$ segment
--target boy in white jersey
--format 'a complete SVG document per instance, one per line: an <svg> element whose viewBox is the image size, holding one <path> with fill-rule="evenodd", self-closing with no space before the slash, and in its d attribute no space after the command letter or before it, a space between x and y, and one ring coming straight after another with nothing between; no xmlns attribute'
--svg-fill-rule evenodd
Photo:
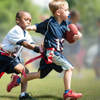
<svg viewBox="0 0 100 100"><path fill-rule="evenodd" d="M4 39L1 45L0 56L0 73L5 72L8 74L11 73L16 73L14 76L14 74L10 77L14 77L19 78L19 76L15 75L20 73L22 74L24 70L26 74L29 73L28 69L21 64L20 56L23 46L31 50L33 50L38 53L39 53L39 48L38 46L34 44L34 42L31 37L29 33L25 30L27 26L30 26L31 24L31 16L28 12L24 11L19 11L18 13L17 11L16 18L16 24L18 24L14 26L8 33ZM34 100L34 98L33 98L26 93L27 86L27 82L23 82L21 85L21 95L19 96L19 100L25 99L29 99ZM10 92L11 91L8 86L7 88L7 92Z"/></svg>

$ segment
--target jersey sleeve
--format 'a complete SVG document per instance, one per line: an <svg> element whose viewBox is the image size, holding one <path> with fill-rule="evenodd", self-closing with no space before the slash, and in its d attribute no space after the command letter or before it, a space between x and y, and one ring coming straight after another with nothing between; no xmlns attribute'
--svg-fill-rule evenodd
<svg viewBox="0 0 100 100"><path fill-rule="evenodd" d="M37 28L37 31L35 31L44 35L47 30L47 26L49 21L49 19L45 20L45 21L38 24L35 24Z"/></svg>
<svg viewBox="0 0 100 100"><path fill-rule="evenodd" d="M31 44L35 44L35 43L32 38L30 34L26 31L26 41Z"/></svg>

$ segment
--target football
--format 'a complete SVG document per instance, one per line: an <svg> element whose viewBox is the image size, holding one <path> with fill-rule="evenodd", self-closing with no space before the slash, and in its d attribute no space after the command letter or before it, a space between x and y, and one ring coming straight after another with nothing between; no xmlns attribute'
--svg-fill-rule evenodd
<svg viewBox="0 0 100 100"><path fill-rule="evenodd" d="M70 24L69 26L68 24L68 28L65 34L66 34L66 37L65 37L68 42L70 43L74 43L75 41L74 39L73 41L73 36L77 34L78 33L78 29L74 24Z"/></svg>

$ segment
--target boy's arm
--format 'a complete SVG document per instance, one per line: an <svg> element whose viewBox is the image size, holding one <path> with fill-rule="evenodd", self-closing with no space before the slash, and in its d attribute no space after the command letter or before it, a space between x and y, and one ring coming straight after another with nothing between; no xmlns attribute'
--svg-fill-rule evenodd
<svg viewBox="0 0 100 100"><path fill-rule="evenodd" d="M47 27L48 27L51 20L52 19L46 19L46 20L40 23L37 23L32 26L27 27L26 30L31 31L33 30L34 31L38 33L42 33L40 34L45 35L46 31L47 31Z"/></svg>
<svg viewBox="0 0 100 100"><path fill-rule="evenodd" d="M24 41L20 43L22 44L20 45L22 45L28 49L32 50L38 53L40 52L39 47L38 45L27 43L29 42Z"/></svg>
<svg viewBox="0 0 100 100"><path fill-rule="evenodd" d="M29 31L37 31L37 29L35 25L30 26L26 27L26 30Z"/></svg>
<svg viewBox="0 0 100 100"><path fill-rule="evenodd" d="M76 41L77 40L81 38L82 37L82 33L81 33L78 31L77 35L74 35L73 39Z"/></svg>

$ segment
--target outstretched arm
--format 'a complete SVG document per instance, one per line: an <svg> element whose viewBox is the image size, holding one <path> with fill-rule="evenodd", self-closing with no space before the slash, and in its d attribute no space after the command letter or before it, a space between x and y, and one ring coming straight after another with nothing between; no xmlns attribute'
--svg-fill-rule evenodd
<svg viewBox="0 0 100 100"><path fill-rule="evenodd" d="M20 45L23 45L25 47L38 53L40 52L39 47L38 45L27 43L29 42L24 41L20 43L22 44Z"/></svg>

